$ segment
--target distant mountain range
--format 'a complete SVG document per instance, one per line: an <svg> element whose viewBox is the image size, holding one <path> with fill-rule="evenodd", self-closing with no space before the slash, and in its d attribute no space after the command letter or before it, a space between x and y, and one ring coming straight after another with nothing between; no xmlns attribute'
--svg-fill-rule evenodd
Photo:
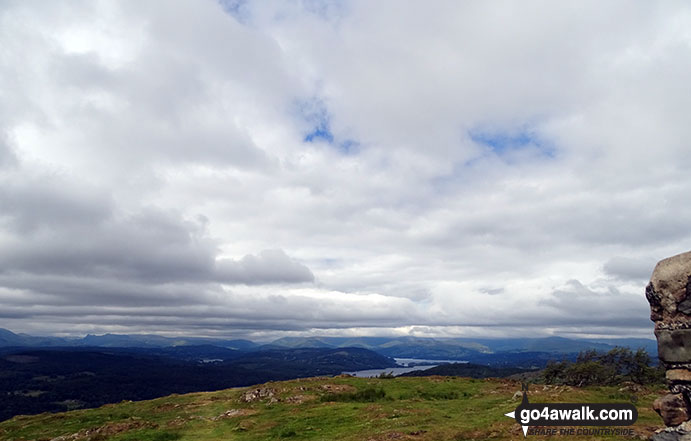
<svg viewBox="0 0 691 441"><path fill-rule="evenodd" d="M330 348L355 346L368 349L383 355L395 358L407 358L466 361L479 364L497 366L507 366L528 369L544 367L549 360L562 359L574 359L579 352L587 350L608 351L618 346L627 347L635 350L643 347L654 359L657 354L656 340L650 339L631 339L590 340L570 339L562 337L491 339L476 339L458 338L440 339L409 337L395 337L391 338L377 337L344 338L338 337L309 337L305 338L292 337L279 339L263 347L303 348L308 347Z"/></svg>
<svg viewBox="0 0 691 441"><path fill-rule="evenodd" d="M205 348L211 358L231 359L243 353L276 349L320 348L331 349L351 347L368 349L388 357L489 362L497 358L505 358L524 353L544 353L553 358L559 354L573 354L586 350L607 351L617 346L627 347L633 349L643 348L654 358L657 353L656 341L652 339L633 338L625 339L572 339L561 337L485 339L455 338L383 337L285 337L266 344L239 339L223 339L180 337L167 337L155 335L121 334L88 335L82 338L38 337L16 333L0 328L0 347L95 347L118 348L150 348L153 352L167 348L164 355L173 356L178 353L180 357L188 356L195 357L197 351L186 350L185 347ZM224 348L223 357L210 356L219 351L213 348Z"/></svg>
<svg viewBox="0 0 691 441"><path fill-rule="evenodd" d="M80 346L97 347L138 347L159 348L168 347L209 345L245 351L255 349L261 345L245 340L237 339L233 340L188 337L180 338L175 338L146 334L138 334L130 335L120 334L88 335L82 338L38 337L22 334L16 334L6 329L0 328L0 347L14 346L29 347L76 347Z"/></svg>

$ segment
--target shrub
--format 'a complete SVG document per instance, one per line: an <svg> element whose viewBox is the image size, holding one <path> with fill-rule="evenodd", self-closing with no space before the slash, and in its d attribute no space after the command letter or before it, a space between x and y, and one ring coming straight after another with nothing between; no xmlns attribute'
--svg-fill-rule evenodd
<svg viewBox="0 0 691 441"><path fill-rule="evenodd" d="M614 385L626 382L631 382L637 384L652 384L663 383L664 371L658 366L652 366L651 358L644 349L638 349L635 353L628 348L617 347L605 353L590 350L579 353L575 362L564 361L558 362L549 362L542 375L546 384L562 384L578 386L595 385Z"/></svg>
<svg viewBox="0 0 691 441"><path fill-rule="evenodd" d="M335 394L331 393L323 395L321 398L322 402L334 401L343 402L372 402L382 400L386 398L386 392L380 388L369 387L365 389L350 393L343 393Z"/></svg>

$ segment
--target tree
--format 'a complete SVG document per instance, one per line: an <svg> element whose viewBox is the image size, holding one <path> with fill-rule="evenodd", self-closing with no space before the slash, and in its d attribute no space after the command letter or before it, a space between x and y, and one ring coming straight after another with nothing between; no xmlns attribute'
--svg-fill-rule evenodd
<svg viewBox="0 0 691 441"><path fill-rule="evenodd" d="M646 384L661 383L665 374L661 367L652 366L652 360L644 349L639 349L635 352L628 348L617 347L605 353L592 350L581 351L578 355L575 362L564 361L558 362L549 362L543 373L544 383L553 384L564 384L578 386L595 385L614 385L627 381L639 384Z"/></svg>

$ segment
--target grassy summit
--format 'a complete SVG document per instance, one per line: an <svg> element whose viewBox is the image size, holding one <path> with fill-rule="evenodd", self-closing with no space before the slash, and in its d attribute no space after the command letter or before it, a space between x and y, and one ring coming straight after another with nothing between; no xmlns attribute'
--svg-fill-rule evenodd
<svg viewBox="0 0 691 441"><path fill-rule="evenodd" d="M441 377L376 379L344 377L329 378L321 377L280 382L273 382L254 387L170 396L149 401L123 402L98 408L55 414L16 417L0 424L0 440L86 441L107 440L135 441L206 440L332 440L345 441L426 440L430 441L483 439L514 440L523 438L519 425L502 414L512 411L520 400L513 396L520 388L520 383L510 380ZM529 395L532 402L630 402L633 398L639 411L639 419L634 428L637 434L644 438L662 424L651 408L651 403L661 392L653 388L631 391L627 386L576 388L565 386L532 385ZM568 436L564 439L633 439L608 436L600 438Z"/></svg>

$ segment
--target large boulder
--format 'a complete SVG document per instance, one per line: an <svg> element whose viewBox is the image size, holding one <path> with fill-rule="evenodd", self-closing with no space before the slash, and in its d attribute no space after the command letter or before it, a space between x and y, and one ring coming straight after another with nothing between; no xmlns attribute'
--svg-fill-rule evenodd
<svg viewBox="0 0 691 441"><path fill-rule="evenodd" d="M653 409L660 415L667 426L677 426L688 420L690 416L684 399L682 394L668 394L655 400L653 404Z"/></svg>
<svg viewBox="0 0 691 441"><path fill-rule="evenodd" d="M651 318L656 324L656 329L688 329L691 322L691 276L691 251L662 260L656 265L649 284L646 290L646 296L651 306Z"/></svg>

